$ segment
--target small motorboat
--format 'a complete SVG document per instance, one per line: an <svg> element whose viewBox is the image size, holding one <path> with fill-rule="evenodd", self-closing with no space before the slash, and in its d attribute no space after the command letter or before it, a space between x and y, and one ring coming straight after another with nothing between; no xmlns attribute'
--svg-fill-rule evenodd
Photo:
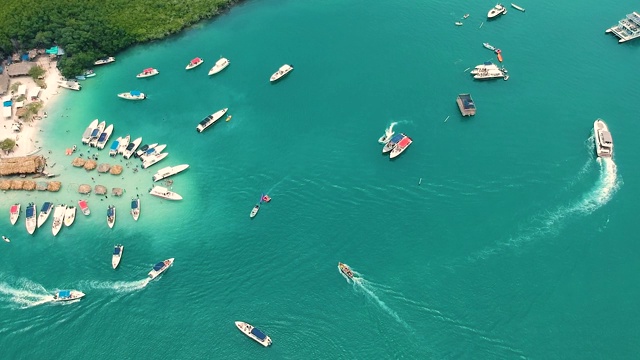
<svg viewBox="0 0 640 360"><path fill-rule="evenodd" d="M463 19L466 19L471 15L467 13L467 15L466 13L463 17Z"/></svg>
<svg viewBox="0 0 640 360"><path fill-rule="evenodd" d="M170 258L170 259L165 260L154 265L154 266L150 272L148 273L148 277L152 280L159 276L161 274L165 271L173 264L174 260L174 258Z"/></svg>
<svg viewBox="0 0 640 360"><path fill-rule="evenodd" d="M458 26L462 26L464 24L462 22L458 21L454 23L456 24L454 25Z"/></svg>
<svg viewBox="0 0 640 360"><path fill-rule="evenodd" d="M85 296L85 294L79 291L73 290L61 290L55 293L52 301L56 302L61 301L67 301L76 300L81 298Z"/></svg>
<svg viewBox="0 0 640 360"><path fill-rule="evenodd" d="M107 223L109 227L109 228L113 228L116 218L116 211L115 206L111 205L108 206L107 215Z"/></svg>
<svg viewBox="0 0 640 360"><path fill-rule="evenodd" d="M37 227L37 209L35 203L31 202L33 203L29 203L26 209L26 226L27 232L32 235L35 231Z"/></svg>
<svg viewBox="0 0 640 360"><path fill-rule="evenodd" d="M379 138L378 142L381 144L386 144L392 138L394 134L393 127L395 124L396 123L390 125L390 127L386 129L384 135Z"/></svg>
<svg viewBox="0 0 640 360"><path fill-rule="evenodd" d="M192 59L186 67L186 70L189 70L194 68L200 65L204 62L201 58L197 57L193 59Z"/></svg>
<svg viewBox="0 0 640 360"><path fill-rule="evenodd" d="M43 207L42 205L40 213L38 217L37 226L38 228L45 223L51 213L51 211L53 208L53 203L49 202L44 202Z"/></svg>
<svg viewBox="0 0 640 360"><path fill-rule="evenodd" d="M8 237L4 236L2 236L2 238L5 242L9 243L10 241L10 239Z"/></svg>
<svg viewBox="0 0 640 360"><path fill-rule="evenodd" d="M272 344L270 337L265 334L261 331L253 326L251 324L239 321L236 321L235 324L237 328L247 336L252 339L259 343L265 347L267 347Z"/></svg>
<svg viewBox="0 0 640 360"><path fill-rule="evenodd" d="M159 74L159 72L157 69L153 68L148 68L146 69L145 69L140 73L135 76L138 78L144 78L154 76Z"/></svg>
<svg viewBox="0 0 640 360"><path fill-rule="evenodd" d="M232 116L233 115L229 115L226 119L225 121L227 122L231 120Z"/></svg>
<svg viewBox="0 0 640 360"><path fill-rule="evenodd" d="M285 64L279 68L270 78L270 82L273 83L277 81L286 75L294 69L292 65L286 64Z"/></svg>
<svg viewBox="0 0 640 360"><path fill-rule="evenodd" d="M10 207L10 220L12 225L14 225L17 221L19 217L21 204L17 203Z"/></svg>
<svg viewBox="0 0 640 360"><path fill-rule="evenodd" d="M137 221L139 217L140 213L140 199L138 198L134 198L136 199L132 199L131 204L131 214L134 220Z"/></svg>
<svg viewBox="0 0 640 360"><path fill-rule="evenodd" d="M341 272L342 273L349 278L352 279L354 278L354 275L352 271L349 266L343 263L339 262L338 265L338 267Z"/></svg>
<svg viewBox="0 0 640 360"><path fill-rule="evenodd" d="M90 210L88 206L88 204L86 200L80 200L79 199L78 204L83 214L86 216L90 215Z"/></svg>
<svg viewBox="0 0 640 360"><path fill-rule="evenodd" d="M250 213L250 218L254 218L257 214L260 208L260 204L256 204L253 208Z"/></svg>
<svg viewBox="0 0 640 360"><path fill-rule="evenodd" d="M266 194L262 194L261 199L262 202L270 202L271 200L271 198Z"/></svg>
<svg viewBox="0 0 640 360"><path fill-rule="evenodd" d="M496 49L495 47L488 43L483 43L483 46L487 49L493 51L497 50Z"/></svg>
<svg viewBox="0 0 640 360"><path fill-rule="evenodd" d="M133 90L129 92L119 93L117 96L124 99L129 100L143 100L147 97L146 96L145 94L141 92L136 90Z"/></svg>
<svg viewBox="0 0 640 360"><path fill-rule="evenodd" d="M124 246L119 244L115 245L112 257L112 264L113 270L117 268L121 260L122 255Z"/></svg>
<svg viewBox="0 0 640 360"><path fill-rule="evenodd" d="M230 64L229 60L223 57L221 57L210 70L208 74L209 76L217 73L221 71L225 68Z"/></svg>
<svg viewBox="0 0 640 360"><path fill-rule="evenodd" d="M76 211L76 207L74 206L69 206L65 211L64 221L64 225L68 227L70 227L73 223L75 219Z"/></svg>
<svg viewBox="0 0 640 360"><path fill-rule="evenodd" d="M504 61L503 60L502 56L501 51L500 49L496 49L495 52L497 56L497 58L499 61L500 62Z"/></svg>
<svg viewBox="0 0 640 360"><path fill-rule="evenodd" d="M164 187L159 186L155 186L150 190L149 194L169 200L175 200L173 201L181 200L184 198L180 195Z"/></svg>

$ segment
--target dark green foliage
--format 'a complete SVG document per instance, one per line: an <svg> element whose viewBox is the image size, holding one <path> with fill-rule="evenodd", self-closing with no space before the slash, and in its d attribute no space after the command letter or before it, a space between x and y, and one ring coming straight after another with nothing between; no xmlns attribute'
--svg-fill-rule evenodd
<svg viewBox="0 0 640 360"><path fill-rule="evenodd" d="M159 39L179 31L201 20L219 13L222 9L239 0L107 0L3 0L0 15L0 56L7 57L17 51L23 51L33 48L47 48L54 45L62 47L66 54L59 62L58 66L65 77L72 77L91 67L93 62L102 57L115 55L118 51L137 43Z"/></svg>
<svg viewBox="0 0 640 360"><path fill-rule="evenodd" d="M36 80L45 74L47 72L41 67L39 66L35 66L31 68L28 73L34 80Z"/></svg>
<svg viewBox="0 0 640 360"><path fill-rule="evenodd" d="M12 150L15 146L16 143L15 140L9 138L3 139L5 140L0 141L0 150L7 151L8 151Z"/></svg>

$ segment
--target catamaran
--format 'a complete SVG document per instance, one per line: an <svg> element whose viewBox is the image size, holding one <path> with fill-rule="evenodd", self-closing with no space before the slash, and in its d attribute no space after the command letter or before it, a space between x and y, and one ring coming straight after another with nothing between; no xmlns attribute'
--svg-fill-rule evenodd
<svg viewBox="0 0 640 360"><path fill-rule="evenodd" d="M148 192L152 195L170 200L183 200L182 196L176 193L171 191L164 187L159 186L155 186Z"/></svg>
<svg viewBox="0 0 640 360"><path fill-rule="evenodd" d="M292 65L285 64L279 68L270 78L270 82L272 82L272 83L277 81L289 73L294 69Z"/></svg>
<svg viewBox="0 0 640 360"><path fill-rule="evenodd" d="M134 198L136 199L132 199L131 204L131 214L134 220L137 221L140 215L140 209L141 211L140 204L140 199L138 198Z"/></svg>
<svg viewBox="0 0 640 360"><path fill-rule="evenodd" d="M61 205L57 205L54 210L53 216L52 231L53 236L56 236L59 232L63 225L66 209L66 205L62 204Z"/></svg>
<svg viewBox="0 0 640 360"><path fill-rule="evenodd" d="M84 144L88 144L91 138L91 135L95 128L96 129L97 129L99 121L98 119L94 119L88 126L83 134L82 139L82 143Z"/></svg>
<svg viewBox="0 0 640 360"><path fill-rule="evenodd" d="M17 203L10 207L10 221L12 225L15 225L19 217L20 213L21 204Z"/></svg>
<svg viewBox="0 0 640 360"><path fill-rule="evenodd" d="M142 137L138 137L127 145L125 150L122 152L123 156L125 159L129 159L134 153L142 141Z"/></svg>
<svg viewBox="0 0 640 360"><path fill-rule="evenodd" d="M113 269L116 269L119 264L121 260L122 255L124 246L119 244L115 245L112 257L112 265Z"/></svg>
<svg viewBox="0 0 640 360"><path fill-rule="evenodd" d="M55 293L52 301L56 302L61 301L69 301L79 299L85 296L85 294L79 291L73 290L61 290Z"/></svg>
<svg viewBox="0 0 640 360"><path fill-rule="evenodd" d="M160 169L153 177L153 181L156 182L164 179L181 172L187 169L190 166L187 164L183 164L175 166L171 167L171 166Z"/></svg>
<svg viewBox="0 0 640 360"><path fill-rule="evenodd" d="M38 217L37 226L38 228L44 224L48 218L51 213L51 211L53 207L53 203L49 202L44 202L43 207L42 205L40 213Z"/></svg>
<svg viewBox="0 0 640 360"><path fill-rule="evenodd" d="M75 219L76 211L76 207L74 206L68 206L66 210L65 209L64 225L68 227L70 227L73 223Z"/></svg>
<svg viewBox="0 0 640 360"><path fill-rule="evenodd" d="M208 74L209 76L217 73L221 71L229 65L230 63L228 59L221 57L210 70Z"/></svg>
<svg viewBox="0 0 640 360"><path fill-rule="evenodd" d="M138 78L144 78L154 76L160 73L159 72L157 69L153 68L147 68L137 75L135 76Z"/></svg>
<svg viewBox="0 0 640 360"><path fill-rule="evenodd" d="M210 115L205 118L197 125L196 129L198 132L202 132L207 128L217 121L219 119L224 116L224 115L228 110L228 108L224 108Z"/></svg>
<svg viewBox="0 0 640 360"><path fill-rule="evenodd" d="M150 272L148 273L148 277L152 280L159 276L161 274L165 271L173 264L174 260L174 258L170 258L170 259L165 260L154 265L154 266Z"/></svg>
<svg viewBox="0 0 640 360"><path fill-rule="evenodd" d="M32 202L33 203L29 203L26 209L26 228L29 234L33 234L34 233L36 228L37 228L37 212L36 205Z"/></svg>
<svg viewBox="0 0 640 360"><path fill-rule="evenodd" d="M88 204L86 200L80 200L79 199L78 204L83 214L86 216L90 215L90 210L88 206Z"/></svg>
<svg viewBox="0 0 640 360"><path fill-rule="evenodd" d="M109 228L113 228L116 218L116 211L115 206L111 205L108 206L107 215L107 223L109 227Z"/></svg>
<svg viewBox="0 0 640 360"><path fill-rule="evenodd" d="M247 336L252 339L259 343L265 347L267 347L272 344L272 341L269 336L268 336L258 329L251 325L251 324L239 321L236 321L235 324L238 329Z"/></svg>

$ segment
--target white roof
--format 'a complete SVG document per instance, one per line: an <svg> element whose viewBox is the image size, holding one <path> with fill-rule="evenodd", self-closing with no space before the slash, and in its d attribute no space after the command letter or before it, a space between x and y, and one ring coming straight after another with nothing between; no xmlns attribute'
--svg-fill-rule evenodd
<svg viewBox="0 0 640 360"><path fill-rule="evenodd" d="M19 85L17 93L18 96L22 95L26 95L27 89L26 85L22 84L20 85Z"/></svg>
<svg viewBox="0 0 640 360"><path fill-rule="evenodd" d="M39 96L39 95L42 90L42 88L40 87L36 87L34 90L34 94L31 95L36 97Z"/></svg>
<svg viewBox="0 0 640 360"><path fill-rule="evenodd" d="M18 101L20 102L15 102L15 106L16 108L20 108L24 106L24 101Z"/></svg>

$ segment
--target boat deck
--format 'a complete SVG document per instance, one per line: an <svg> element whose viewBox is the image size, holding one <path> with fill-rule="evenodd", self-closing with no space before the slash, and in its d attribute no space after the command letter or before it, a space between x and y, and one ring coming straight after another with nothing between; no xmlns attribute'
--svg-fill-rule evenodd
<svg viewBox="0 0 640 360"><path fill-rule="evenodd" d="M459 107L460 111L463 116L472 116L476 114L476 107L474 102L470 94L459 94L457 98L457 103Z"/></svg>
<svg viewBox="0 0 640 360"><path fill-rule="evenodd" d="M607 33L612 33L619 38L619 43L625 42L640 37L640 14L634 11L633 13L626 15L626 18L619 21L618 25L614 26L610 28L605 31Z"/></svg>

